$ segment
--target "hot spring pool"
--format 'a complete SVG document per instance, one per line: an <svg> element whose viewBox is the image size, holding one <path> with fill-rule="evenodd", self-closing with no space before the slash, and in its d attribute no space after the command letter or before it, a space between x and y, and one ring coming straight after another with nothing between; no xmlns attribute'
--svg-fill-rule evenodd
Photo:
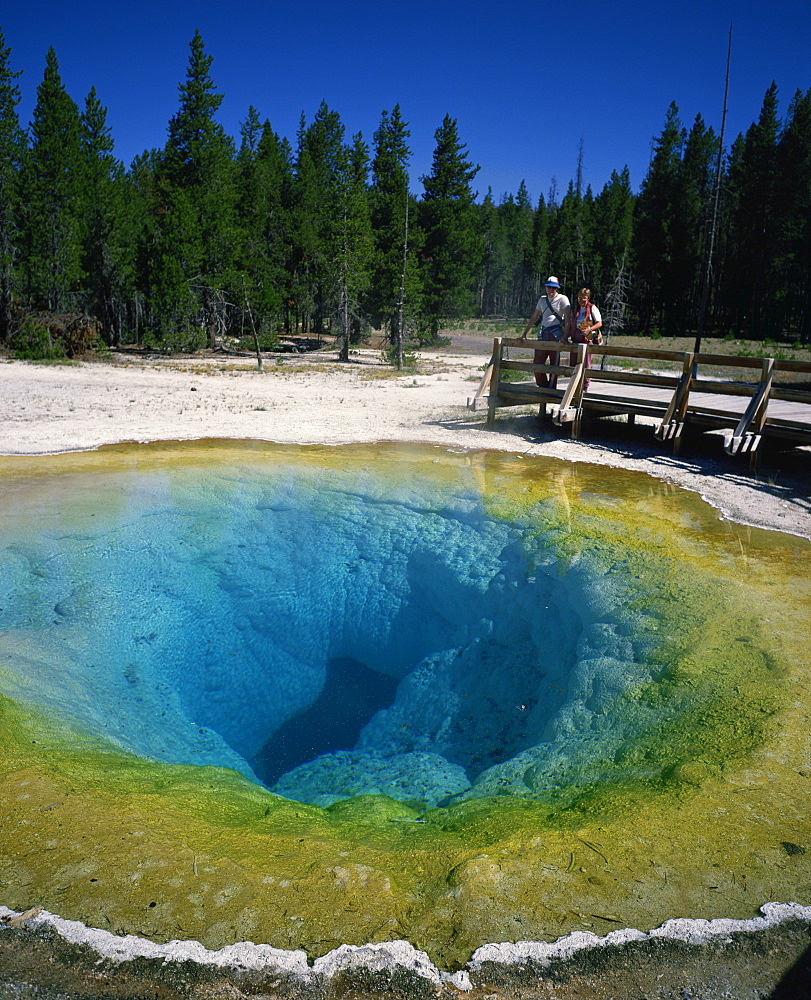
<svg viewBox="0 0 811 1000"><path fill-rule="evenodd" d="M308 448L210 442L115 448L76 455L0 460L0 671L3 809L1 879L9 906L44 905L99 926L163 938L193 936L214 947L247 937L320 955L337 944L405 937L443 962L458 961L483 941L553 937L577 927L651 926L668 916L748 916L767 900L811 902L807 645L810 599L805 541L726 523L694 496L638 474L513 456L403 446Z"/></svg>

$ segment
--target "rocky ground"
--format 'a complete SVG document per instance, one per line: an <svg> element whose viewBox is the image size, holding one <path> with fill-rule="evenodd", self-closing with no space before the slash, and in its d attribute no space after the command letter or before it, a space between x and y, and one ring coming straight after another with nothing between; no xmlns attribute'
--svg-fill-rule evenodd
<svg viewBox="0 0 811 1000"><path fill-rule="evenodd" d="M462 992L451 984L437 985L407 972L357 972L334 977L330 981L302 984L249 971L224 970L192 963L164 963L160 960L138 959L118 964L102 959L89 947L69 944L47 928L0 928L0 998L12 1000L96 1000L103 998L223 1000L270 997L294 1000L429 1000L450 1000L464 996L474 1000L672 1000L807 1000L811 995L811 926L803 922L789 922L756 934L735 934L721 944L699 946L673 941L641 942L577 953L574 958L542 968L535 966L485 966L471 978L472 989Z"/></svg>

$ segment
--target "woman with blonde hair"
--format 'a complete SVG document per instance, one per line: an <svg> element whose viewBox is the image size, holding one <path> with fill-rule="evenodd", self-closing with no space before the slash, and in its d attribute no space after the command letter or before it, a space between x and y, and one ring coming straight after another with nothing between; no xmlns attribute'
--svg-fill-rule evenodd
<svg viewBox="0 0 811 1000"><path fill-rule="evenodd" d="M601 332L602 318L599 309L590 300L591 290L583 287L578 294L576 307L572 309L571 318L571 325L568 338L573 344L590 344L599 345L603 343L603 337ZM577 362L577 354L573 352L570 356L570 365L574 366ZM587 351L585 364L587 370L591 367L591 356ZM590 379L586 378L584 382L584 391L588 390Z"/></svg>

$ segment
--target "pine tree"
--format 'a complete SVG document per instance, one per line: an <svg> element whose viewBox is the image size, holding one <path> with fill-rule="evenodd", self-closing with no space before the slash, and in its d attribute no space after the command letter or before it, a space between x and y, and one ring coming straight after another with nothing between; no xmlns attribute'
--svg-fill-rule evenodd
<svg viewBox="0 0 811 1000"><path fill-rule="evenodd" d="M780 277L781 287L775 289L780 316L779 322L783 333L798 337L804 343L811 341L811 88L804 94L797 90L788 110L786 123L780 136L776 153L779 186L775 209L780 232L775 256L776 269Z"/></svg>
<svg viewBox="0 0 811 1000"><path fill-rule="evenodd" d="M236 267L243 279L243 326L247 316L248 308L247 303L253 300L250 312L255 325L254 312L256 308L256 290L253 273L261 250L261 223L258 218L259 186L256 174L256 157L262 130L262 126L257 109L251 104L246 119L240 127L241 142L236 158L235 184L236 188L235 217L239 247L235 258Z"/></svg>
<svg viewBox="0 0 811 1000"><path fill-rule="evenodd" d="M337 239L338 259L338 310L341 339L340 360L349 361L350 340L358 340L362 324L360 313L360 300L369 285L374 249L370 209L367 193L369 153L360 133L353 137L352 147L345 148L338 188L338 206L339 210Z"/></svg>
<svg viewBox="0 0 811 1000"><path fill-rule="evenodd" d="M635 291L637 298L636 305L644 332L649 332L654 325L662 326L667 320L671 300L665 298L665 284L672 265L674 252L673 237L674 209L684 136L677 105L673 101L669 106L662 134L654 141L654 153L636 204L634 242L634 254L638 279Z"/></svg>
<svg viewBox="0 0 811 1000"><path fill-rule="evenodd" d="M15 262L22 245L20 191L22 167L27 154L26 136L20 126L16 108L20 100L20 91L14 82L20 74L11 70L10 63L11 48L6 47L4 36L0 30L0 342L6 342L10 336L12 323L12 303L16 288Z"/></svg>
<svg viewBox="0 0 811 1000"><path fill-rule="evenodd" d="M250 109L248 119L242 129L242 142L238 159L238 189L237 212L239 220L241 249L239 263L263 337L273 339L277 326L281 324L290 330L289 299L289 248L291 237L291 207L293 176L292 151L287 140L280 139L267 120L261 127L254 109Z"/></svg>
<svg viewBox="0 0 811 1000"><path fill-rule="evenodd" d="M525 313L529 314L534 308L541 291L543 282L550 269L549 238L549 231L551 214L543 195L540 195L533 217L533 222L530 269L533 276L533 283L530 289L530 296L532 309L524 309Z"/></svg>
<svg viewBox="0 0 811 1000"><path fill-rule="evenodd" d="M463 318L472 315L475 307L476 279L483 253L482 242L478 230L471 183L480 168L471 164L466 146L459 139L457 121L446 114L442 124L435 133L436 144L433 156L431 173L421 178L424 188L420 217L425 236L423 252L423 269L425 288L424 313L424 329L429 340L435 340L445 318Z"/></svg>
<svg viewBox="0 0 811 1000"><path fill-rule="evenodd" d="M685 140L677 175L671 208L670 236L671 240L670 266L662 278L662 295L668 306L668 322L666 326L669 330L682 332L696 328L700 298L702 272L711 204L713 168L717 155L717 139L712 128L705 125L701 115L697 115L693 125Z"/></svg>
<svg viewBox="0 0 811 1000"><path fill-rule="evenodd" d="M613 170L609 180L595 200L594 209L594 284L596 288L606 290L613 286L620 268L620 261L627 261L633 234L633 219L635 200L631 188L629 171L626 164L620 174Z"/></svg>
<svg viewBox="0 0 811 1000"><path fill-rule="evenodd" d="M414 223L416 214L409 190L408 162L411 152L408 143L410 133L402 117L400 108L397 104L391 113L383 110L380 123L373 137L372 175L369 197L374 245L374 258L370 286L366 299L366 307L373 325L387 330L394 357L401 357L405 332L401 327L401 318L407 302L412 310L418 306L421 290L415 256L420 243L420 235ZM401 307L401 284L403 302Z"/></svg>
<svg viewBox="0 0 811 1000"><path fill-rule="evenodd" d="M778 99L776 83L772 83L765 94L758 121L749 128L744 139L741 156L731 181L735 191L735 212L731 221L732 255L729 293L738 305L737 323L751 337L758 339L778 333L779 319L772 295L781 285L774 256L779 234L777 151L780 123L777 115Z"/></svg>
<svg viewBox="0 0 811 1000"><path fill-rule="evenodd" d="M159 182L161 211L153 296L154 314L166 334L188 342L196 324L202 323L209 348L215 348L217 335L227 329L226 303L242 295L235 266L237 235L234 219L234 144L214 118L223 98L216 91L209 71L214 58L206 54L202 38L198 30L192 39L185 83L179 85L180 107L169 123L167 143L163 153Z"/></svg>
<svg viewBox="0 0 811 1000"><path fill-rule="evenodd" d="M23 266L28 300L35 307L53 310L75 307L77 302L74 294L80 286L82 275L81 206L80 189L83 161L79 110L64 88L59 72L56 54L52 48L47 52L44 78L38 89L32 127L32 146L24 176L24 196L27 206L28 239Z"/></svg>
<svg viewBox="0 0 811 1000"><path fill-rule="evenodd" d="M162 173L162 150L151 149L135 157L125 176L122 193L124 225L127 234L125 246L132 261L134 290L125 304L127 312L125 325L133 341L140 346L146 333L160 324L152 321L152 310L159 297L157 291L163 264L160 257L161 225L166 206L163 194Z"/></svg>
<svg viewBox="0 0 811 1000"><path fill-rule="evenodd" d="M247 171L255 160L263 130L258 111L254 106L250 104L245 122L242 123L240 131L241 139L237 160L241 168Z"/></svg>
<svg viewBox="0 0 811 1000"><path fill-rule="evenodd" d="M345 131L339 115L322 102L311 124L307 126L303 116L299 130L295 174L293 214L293 293L303 332L323 333L326 318L335 313L336 265L339 255L336 244L336 235L340 229L340 208L338 194L345 163L344 138Z"/></svg>
<svg viewBox="0 0 811 1000"><path fill-rule="evenodd" d="M713 323L723 335L739 330L744 314L737 298L738 288L737 269L738 265L735 228L739 210L739 187L744 146L744 136L739 134L732 143L723 161L717 230L717 245L715 270L715 299L712 314Z"/></svg>
<svg viewBox="0 0 811 1000"><path fill-rule="evenodd" d="M99 101L95 89L91 87L81 119L81 143L84 156L81 191L83 250L83 266L85 274L85 287L90 294L91 309L101 321L103 338L110 345L119 343L122 330L123 299L134 291L131 259L132 233L124 233L123 166L113 155L114 145L106 120L106 110Z"/></svg>
<svg viewBox="0 0 811 1000"><path fill-rule="evenodd" d="M483 245L483 254L477 299L478 310L485 315L506 315L511 297L513 274L513 263L509 238L509 233L514 221L515 202L512 196L506 196L497 208L494 203L491 190L489 189L478 212L481 237Z"/></svg>
<svg viewBox="0 0 811 1000"><path fill-rule="evenodd" d="M510 236L513 266L513 293L509 308L509 315L525 316L533 311L536 298L533 277L535 269L533 247L534 215L530 198L524 180L521 180L515 201L515 214Z"/></svg>
<svg viewBox="0 0 811 1000"><path fill-rule="evenodd" d="M551 266L559 276L564 286L572 289L579 288L587 279L588 262L591 258L590 206L577 191L574 182L570 182L565 196L550 222L549 233L549 255L552 262Z"/></svg>
<svg viewBox="0 0 811 1000"><path fill-rule="evenodd" d="M164 167L175 185L192 189L202 188L211 181L211 168L218 166L224 148L230 152L230 142L215 117L224 97L217 92L210 74L214 56L207 55L201 34L197 30L189 46L190 52L185 82L178 86L180 100L178 110L169 122L167 143L164 156Z"/></svg>

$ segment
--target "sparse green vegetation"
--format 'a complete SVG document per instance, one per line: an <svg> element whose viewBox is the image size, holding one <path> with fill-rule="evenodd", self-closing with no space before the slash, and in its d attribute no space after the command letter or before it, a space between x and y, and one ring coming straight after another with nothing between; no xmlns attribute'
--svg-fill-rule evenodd
<svg viewBox="0 0 811 1000"><path fill-rule="evenodd" d="M28 318L13 336L10 344L12 356L21 360L50 361L67 360L67 355L61 343L54 341L46 327L35 320Z"/></svg>

